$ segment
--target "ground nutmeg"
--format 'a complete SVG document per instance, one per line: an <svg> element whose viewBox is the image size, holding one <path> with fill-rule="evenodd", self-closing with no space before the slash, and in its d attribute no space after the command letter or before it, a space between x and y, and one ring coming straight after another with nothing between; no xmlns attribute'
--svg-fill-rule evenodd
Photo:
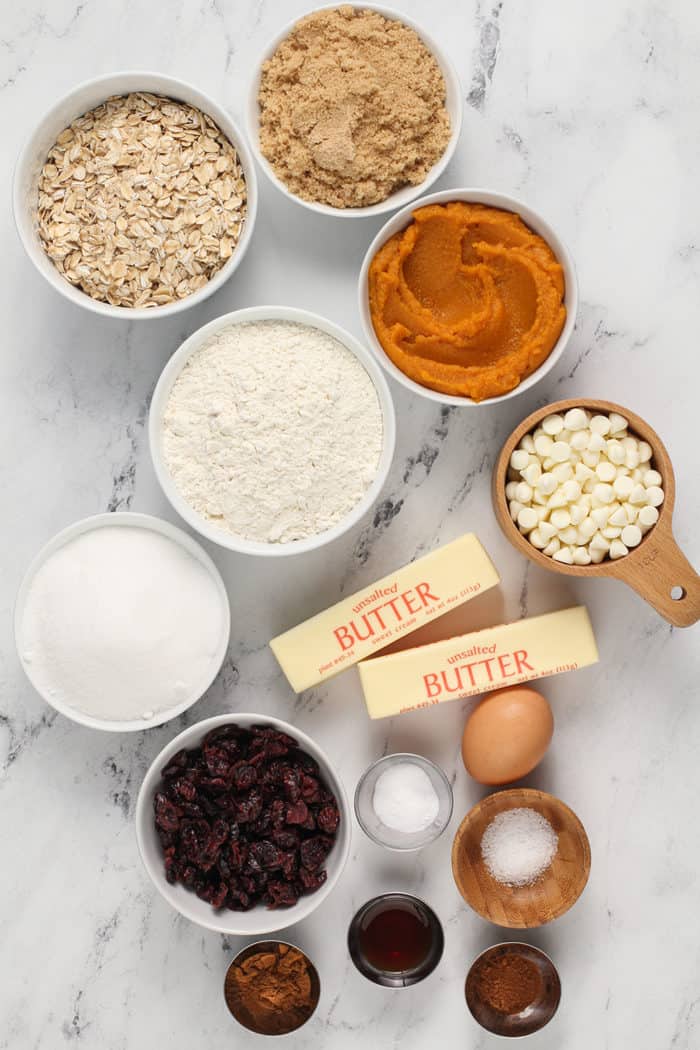
<svg viewBox="0 0 700 1050"><path fill-rule="evenodd" d="M473 982L473 990L481 1001L487 1004L494 1010L505 1015L517 1014L537 1001L543 993L543 979L537 965L532 961L514 952L484 959L472 976Z"/></svg>
<svg viewBox="0 0 700 1050"><path fill-rule="evenodd" d="M227 1005L238 1021L249 1029L259 1034L273 1035L289 1033L304 1024L314 1012L319 996L318 983L311 963L304 953L292 946L282 943L271 943L233 963L226 976L224 991Z"/></svg>

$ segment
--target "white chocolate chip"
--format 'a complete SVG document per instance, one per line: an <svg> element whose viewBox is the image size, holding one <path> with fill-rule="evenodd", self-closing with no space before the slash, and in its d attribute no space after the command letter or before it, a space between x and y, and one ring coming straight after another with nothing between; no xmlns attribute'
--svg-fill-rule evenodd
<svg viewBox="0 0 700 1050"><path fill-rule="evenodd" d="M598 564L604 561L606 557L607 553L605 550L589 548L590 551L591 561L594 564Z"/></svg>
<svg viewBox="0 0 700 1050"><path fill-rule="evenodd" d="M572 545L576 545L578 541L578 531L574 525L569 525L568 527L564 528L559 531L559 539L563 544Z"/></svg>
<svg viewBox="0 0 700 1050"><path fill-rule="evenodd" d="M629 548L636 547L640 542L642 538L642 533L640 528L634 524L629 524L621 531L621 541Z"/></svg>
<svg viewBox="0 0 700 1050"><path fill-rule="evenodd" d="M532 499L533 491L530 485L525 482L520 482L517 486L515 497L520 503L525 504L529 503Z"/></svg>
<svg viewBox="0 0 700 1050"><path fill-rule="evenodd" d="M529 534L528 538L530 543L538 549L544 549L547 545L548 541L544 539L539 529L535 527Z"/></svg>
<svg viewBox="0 0 700 1050"><path fill-rule="evenodd" d="M581 458L583 463L588 467L592 469L596 467L600 459L600 453L586 449L582 454Z"/></svg>
<svg viewBox="0 0 700 1050"><path fill-rule="evenodd" d="M560 530L568 527L571 523L571 517L568 509L564 508L559 509L554 509L550 516L550 523L556 528Z"/></svg>
<svg viewBox="0 0 700 1050"><path fill-rule="evenodd" d="M527 434L521 439L520 446L521 449L526 451L530 454L535 452L535 446L533 438L530 434Z"/></svg>
<svg viewBox="0 0 700 1050"><path fill-rule="evenodd" d="M514 470L519 471L526 468L529 463L529 453L521 449L515 449L511 455L510 464Z"/></svg>
<svg viewBox="0 0 700 1050"><path fill-rule="evenodd" d="M589 565L591 562L591 555L585 546L575 546L573 553L573 563L577 565Z"/></svg>
<svg viewBox="0 0 700 1050"><path fill-rule="evenodd" d="M523 508L522 504L515 500L514 500L509 503L509 509L510 515L513 521L517 521L518 516L520 512Z"/></svg>
<svg viewBox="0 0 700 1050"><path fill-rule="evenodd" d="M570 565L573 564L573 556L571 548L567 546L563 546L553 554L553 559L558 562Z"/></svg>
<svg viewBox="0 0 700 1050"><path fill-rule="evenodd" d="M545 434L541 434L534 438L535 451L538 456L543 457L551 456L554 443L551 437Z"/></svg>
<svg viewBox="0 0 700 1050"><path fill-rule="evenodd" d="M598 500L602 504L608 504L614 501L614 490L610 484L600 483L595 485L592 493L594 500Z"/></svg>
<svg viewBox="0 0 700 1050"><path fill-rule="evenodd" d="M612 560L616 560L628 554L628 549L622 540L618 539L613 539L610 545L609 556Z"/></svg>
<svg viewBox="0 0 700 1050"><path fill-rule="evenodd" d="M563 463L569 461L571 457L571 450L569 444L563 441L557 441L553 443L550 454L556 463Z"/></svg>
<svg viewBox="0 0 700 1050"><path fill-rule="evenodd" d="M610 483L615 479L617 474L616 467L608 461L603 461L598 463L595 469L595 473L601 482Z"/></svg>
<svg viewBox="0 0 700 1050"><path fill-rule="evenodd" d="M664 491L658 486L649 486L646 490L646 502L653 507L658 507L663 503L664 497Z"/></svg>
<svg viewBox="0 0 700 1050"><path fill-rule="evenodd" d="M606 538L611 540L616 538L620 536L622 531L620 527L615 527L609 525L602 529L602 535Z"/></svg>
<svg viewBox="0 0 700 1050"><path fill-rule="evenodd" d="M589 547L592 550L599 550L607 553L610 549L610 541L605 538L599 531L592 538Z"/></svg>
<svg viewBox="0 0 700 1050"><path fill-rule="evenodd" d="M628 421L622 416L614 412L609 415L610 429L610 434L617 434L627 429Z"/></svg>
<svg viewBox="0 0 700 1050"><path fill-rule="evenodd" d="M592 432L589 437L587 447L592 452L601 452L605 450L606 446L605 438L600 433Z"/></svg>
<svg viewBox="0 0 700 1050"><path fill-rule="evenodd" d="M662 483L662 478L660 473L653 469L649 469L643 474L642 481L646 487L660 487Z"/></svg>
<svg viewBox="0 0 700 1050"><path fill-rule="evenodd" d="M602 506L591 509L590 516L597 528L602 528L607 524L610 514L610 508L606 506Z"/></svg>
<svg viewBox="0 0 700 1050"><path fill-rule="evenodd" d="M542 473L535 486L539 491L546 495L551 495L557 487L557 481L553 474L549 472Z"/></svg>
<svg viewBox="0 0 700 1050"><path fill-rule="evenodd" d="M571 438L570 445L572 449L581 452L589 446L589 433L585 430L579 430L573 433Z"/></svg>
<svg viewBox="0 0 700 1050"><path fill-rule="evenodd" d="M561 545L559 538L555 536L549 541L548 546L544 548L543 553L548 556L551 557L560 549Z"/></svg>
<svg viewBox="0 0 700 1050"><path fill-rule="evenodd" d="M534 486L537 481L542 474L542 470L539 462L531 462L525 470L521 472L524 481L530 486Z"/></svg>
<svg viewBox="0 0 700 1050"><path fill-rule="evenodd" d="M621 442L613 439L606 442L606 454L611 463L618 465L623 464L625 459L625 450Z"/></svg>
<svg viewBox="0 0 700 1050"><path fill-rule="evenodd" d="M564 426L571 431L577 431L586 428L588 424L588 416L586 412L580 408L572 408L565 413L564 420Z"/></svg>
<svg viewBox="0 0 700 1050"><path fill-rule="evenodd" d="M522 507L517 516L517 524L525 531L529 531L537 526L539 519L537 512L532 507Z"/></svg>
<svg viewBox="0 0 700 1050"><path fill-rule="evenodd" d="M629 496L628 503L641 505L648 502L647 495L648 491L642 484L636 484Z"/></svg>
<svg viewBox="0 0 700 1050"><path fill-rule="evenodd" d="M638 451L641 463L646 463L650 461L653 453L650 445L644 441L640 441L638 447Z"/></svg>
<svg viewBox="0 0 700 1050"><path fill-rule="evenodd" d="M642 529L648 530L658 521L659 513L656 507L648 505L640 508L637 518L637 523Z"/></svg>
<svg viewBox="0 0 700 1050"><path fill-rule="evenodd" d="M538 527L539 532L546 542L549 542L556 534L556 528L549 521L541 521Z"/></svg>
<svg viewBox="0 0 700 1050"><path fill-rule="evenodd" d="M541 424L541 427L545 434L552 436L558 435L564 428L564 419L559 414L555 414L545 417Z"/></svg>
<svg viewBox="0 0 700 1050"><path fill-rule="evenodd" d="M624 507L620 506L610 515L609 520L610 525L622 528L628 524L628 518L627 513Z"/></svg>
<svg viewBox="0 0 700 1050"><path fill-rule="evenodd" d="M610 431L610 421L608 417L603 415L595 415L591 418L589 426L591 431L605 437Z"/></svg>
<svg viewBox="0 0 700 1050"><path fill-rule="evenodd" d="M629 476L623 475L618 475L613 482L613 488L617 497L624 500L630 495L634 487L634 482Z"/></svg>

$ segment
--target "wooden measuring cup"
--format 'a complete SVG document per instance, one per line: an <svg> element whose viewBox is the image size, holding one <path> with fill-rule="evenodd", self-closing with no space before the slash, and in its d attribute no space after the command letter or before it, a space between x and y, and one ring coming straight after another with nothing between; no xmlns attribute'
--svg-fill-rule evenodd
<svg viewBox="0 0 700 1050"><path fill-rule="evenodd" d="M499 454L493 474L492 495L495 514L505 535L518 550L542 568L562 574L581 577L602 576L619 579L631 586L669 622L680 627L692 625L700 619L700 578L678 546L673 536L672 519L675 497L675 479L669 455L657 434L643 419L622 406L603 400L577 398L554 402L530 414L511 434ZM511 455L524 435L533 431L546 416L556 413L561 414L578 407L600 414L618 413L628 420L630 432L648 443L652 450L651 466L661 474L665 500L659 508L659 520L644 536L639 545L622 558L585 566L567 565L554 560L533 546L511 519L505 491Z"/></svg>

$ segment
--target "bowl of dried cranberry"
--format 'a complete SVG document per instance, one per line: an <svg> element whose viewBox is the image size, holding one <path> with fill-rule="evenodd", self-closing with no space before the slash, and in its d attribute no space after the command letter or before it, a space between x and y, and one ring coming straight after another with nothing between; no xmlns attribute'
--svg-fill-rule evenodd
<svg viewBox="0 0 700 1050"><path fill-rule="evenodd" d="M239 713L208 718L183 731L162 750L148 770L139 793L136 810L136 830L139 849L147 873L164 899L186 918L208 929L232 935L258 936L280 930L309 916L333 890L347 861L350 847L350 818L346 794L326 755L307 735L279 719Z"/></svg>

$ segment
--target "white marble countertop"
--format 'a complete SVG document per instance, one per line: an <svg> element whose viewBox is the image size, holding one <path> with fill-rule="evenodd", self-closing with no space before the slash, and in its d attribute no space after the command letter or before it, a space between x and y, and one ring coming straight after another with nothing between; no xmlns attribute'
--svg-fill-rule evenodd
<svg viewBox="0 0 700 1050"><path fill-rule="evenodd" d="M578 812L590 835L594 862L588 889L569 915L526 938L550 951L561 973L564 1000L553 1024L530 1040L533 1050L690 1050L700 1045L700 959L696 917L700 878L700 826L697 817L699 630L673 630L621 583L565 580L530 566L502 539L489 506L489 475L501 442L518 419L546 400L579 394L617 399L648 419L666 442L677 472L676 533L691 560L700 563L697 413L700 252L698 93L700 86L700 18L692 0L519 3L439 0L395 0L398 7L427 25L456 61L468 105L458 153L438 187L482 185L518 194L548 215L571 246L580 277L581 306L573 341L555 370L540 386L496 409L445 411L394 386L399 442L393 470L376 511L345 538L317 554L268 563L210 548L229 585L234 627L229 659L212 690L178 724L122 737L84 730L47 709L22 677L12 642L11 617L15 591L29 559L53 533L77 518L109 509L135 509L174 518L154 480L144 427L151 393L163 364L182 339L206 321L232 308L272 301L318 310L360 335L354 287L361 258L380 221L329 221L286 201L264 179L255 241L238 274L204 306L170 321L129 324L98 319L63 302L32 269L14 233L9 207L12 162L30 128L56 98L81 79L120 68L154 69L194 81L238 115L253 58L283 23L306 9L301 0L25 0L0 12L0 102L4 144L0 171L3 346L0 362L3 536L0 552L0 809L4 842L0 872L0 1047L24 1050L242 1047L261 1044L235 1027L222 1000L221 981L237 944L181 920L156 893L139 864L133 828L134 799L147 764L181 726L219 712L251 709L287 718L315 737L334 759L350 793L365 764L387 750L416 749L439 761L456 783L453 828L482 791L467 779L459 757L463 704L370 724L352 671L297 700L266 647L270 637L354 587L469 529L478 532L501 570L507 617L535 614L581 600L589 606L602 652L599 666L545 683L557 720L552 751L529 782L558 794ZM477 1027L465 1008L462 983L473 956L505 935L470 912L453 886L449 863L451 832L419 856L393 857L366 841L356 827L351 860L338 889L310 920L289 932L311 953L322 974L322 999L315 1019L286 1045L347 1050L365 1035L374 1046L419 1050L432 1039L449 1048L490 1048L500 1044ZM436 908L446 928L446 955L433 977L411 990L388 992L365 982L350 964L344 941L352 911L370 895L389 888L418 892Z"/></svg>

